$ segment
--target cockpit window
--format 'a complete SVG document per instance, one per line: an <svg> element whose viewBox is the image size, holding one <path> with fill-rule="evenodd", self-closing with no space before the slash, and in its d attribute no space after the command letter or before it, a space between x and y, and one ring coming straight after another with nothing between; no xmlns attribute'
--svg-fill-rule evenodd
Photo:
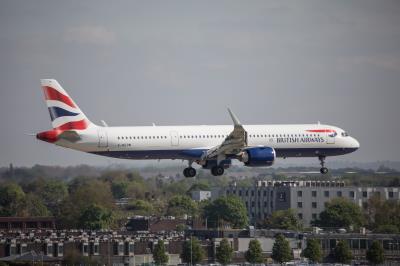
<svg viewBox="0 0 400 266"><path fill-rule="evenodd" d="M343 132L341 133L342 137L346 137L350 135L346 132Z"/></svg>

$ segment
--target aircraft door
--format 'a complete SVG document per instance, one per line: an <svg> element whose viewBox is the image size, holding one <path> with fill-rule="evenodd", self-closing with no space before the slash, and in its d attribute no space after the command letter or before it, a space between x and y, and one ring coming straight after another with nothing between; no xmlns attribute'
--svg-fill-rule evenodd
<svg viewBox="0 0 400 266"><path fill-rule="evenodd" d="M104 129L100 128L99 130L98 128L98 147L108 147L108 138L107 133Z"/></svg>
<svg viewBox="0 0 400 266"><path fill-rule="evenodd" d="M170 131L171 141L171 146L178 146L179 144L179 136L177 131Z"/></svg>
<svg viewBox="0 0 400 266"><path fill-rule="evenodd" d="M326 136L327 144L335 144L335 138L337 134L335 130L334 132L332 129L332 131L328 131L326 132Z"/></svg>

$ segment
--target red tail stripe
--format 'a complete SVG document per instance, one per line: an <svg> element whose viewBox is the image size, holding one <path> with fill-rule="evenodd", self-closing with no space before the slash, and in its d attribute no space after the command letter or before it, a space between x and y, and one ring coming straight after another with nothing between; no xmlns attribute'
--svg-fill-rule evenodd
<svg viewBox="0 0 400 266"><path fill-rule="evenodd" d="M326 133L335 132L335 130L329 129L320 129L316 130L306 130L307 132L320 133Z"/></svg>
<svg viewBox="0 0 400 266"><path fill-rule="evenodd" d="M76 107L71 99L67 96L61 93L55 89L51 87L47 86L43 86L43 88L46 100L55 100L60 101L74 108Z"/></svg>
<svg viewBox="0 0 400 266"><path fill-rule="evenodd" d="M87 120L83 119L83 120L71 122L66 123L54 129L62 131L69 130L83 130L87 128L89 124L89 123Z"/></svg>

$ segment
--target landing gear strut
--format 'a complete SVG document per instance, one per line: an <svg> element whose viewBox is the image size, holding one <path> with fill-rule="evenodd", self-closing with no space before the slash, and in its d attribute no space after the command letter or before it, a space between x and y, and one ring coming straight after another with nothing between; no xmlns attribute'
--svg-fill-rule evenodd
<svg viewBox="0 0 400 266"><path fill-rule="evenodd" d="M224 171L224 168L221 166L215 166L211 168L211 171L212 175L216 176L220 176L223 175Z"/></svg>
<svg viewBox="0 0 400 266"><path fill-rule="evenodd" d="M320 163L321 167L320 172L322 174L327 174L328 172L328 168L327 168L323 165L325 165L325 158L327 157L323 156L319 156Z"/></svg>

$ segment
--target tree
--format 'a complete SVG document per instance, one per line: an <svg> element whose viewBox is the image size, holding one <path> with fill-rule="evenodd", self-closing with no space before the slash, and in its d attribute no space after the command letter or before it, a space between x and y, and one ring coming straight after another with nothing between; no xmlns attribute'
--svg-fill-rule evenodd
<svg viewBox="0 0 400 266"><path fill-rule="evenodd" d="M127 196L128 188L129 183L127 182L113 182L111 186L112 193L114 198L116 199L120 199L125 197Z"/></svg>
<svg viewBox="0 0 400 266"><path fill-rule="evenodd" d="M378 264L382 264L384 261L385 260L383 247L381 245L378 241L373 241L372 244L367 251L366 256L367 259L370 263L374 265Z"/></svg>
<svg viewBox="0 0 400 266"><path fill-rule="evenodd" d="M241 199L235 196L229 196L225 197L221 197L205 206L203 215L205 219L207 219L209 225L217 227L219 221L225 221L230 223L233 228L242 228L248 225L248 219L246 207Z"/></svg>
<svg viewBox="0 0 400 266"><path fill-rule="evenodd" d="M233 253L233 249L230 244L228 240L225 238L223 238L220 243L218 247L216 249L216 258L218 262L224 265L228 264L231 262Z"/></svg>
<svg viewBox="0 0 400 266"><path fill-rule="evenodd" d="M307 245L303 252L303 256L307 258L313 263L318 263L322 261L322 252L321 248L320 243L317 239L307 239Z"/></svg>
<svg viewBox="0 0 400 266"><path fill-rule="evenodd" d="M190 198L188 196L176 195L171 198L168 202L167 215L181 217L185 215L190 215L192 216L196 214L197 210L197 206L195 202Z"/></svg>
<svg viewBox="0 0 400 266"><path fill-rule="evenodd" d="M134 212L134 214L139 215L143 215L148 216L152 214L153 214L154 210L153 206L150 202L143 200L134 200L128 203L127 209Z"/></svg>
<svg viewBox="0 0 400 266"><path fill-rule="evenodd" d="M31 194L26 194L25 198L21 201L20 205L16 214L19 216L28 217L33 217L48 216L50 213L47 208L44 204L41 198L40 198L36 195L29 193Z"/></svg>
<svg viewBox="0 0 400 266"><path fill-rule="evenodd" d="M347 199L343 198L336 198L328 202L324 211L320 213L320 219L313 222L318 226L325 227L343 227L348 228L351 226L358 227L363 224L363 216L360 207L354 203Z"/></svg>
<svg viewBox="0 0 400 266"><path fill-rule="evenodd" d="M105 208L101 206L95 204L91 204L93 205L89 205L85 210L84 209L79 220L80 227L86 229L94 230L98 230L106 228L111 224L112 220L112 212Z"/></svg>
<svg viewBox="0 0 400 266"><path fill-rule="evenodd" d="M302 229L302 225L297 216L292 209L287 209L289 210L279 210L272 213L271 217L268 218L265 223L268 228L280 229L289 230L298 230Z"/></svg>
<svg viewBox="0 0 400 266"><path fill-rule="evenodd" d="M272 255L271 257L276 261L280 263L283 263L291 260L292 258L292 254L291 249L289 243L282 234L278 234L275 238L275 242L273 246Z"/></svg>
<svg viewBox="0 0 400 266"><path fill-rule="evenodd" d="M333 255L336 261L336 262L346 264L350 263L352 259L352 254L348 245L347 241L343 240L340 240L337 244L333 251Z"/></svg>
<svg viewBox="0 0 400 266"><path fill-rule="evenodd" d="M204 250L201 246L199 241L195 237L191 237L191 239L184 242L183 247L181 258L184 263L198 264L199 263L204 259L205 253L204 255Z"/></svg>
<svg viewBox="0 0 400 266"><path fill-rule="evenodd" d="M153 256L154 262L158 265L163 265L167 264L169 260L169 256L167 255L166 250L164 243L164 241L160 240L159 240L157 244L155 246L153 252Z"/></svg>
<svg viewBox="0 0 400 266"><path fill-rule="evenodd" d="M366 209L368 220L369 226L372 230L376 232L389 233L396 233L400 231L400 203L392 200L384 200L378 196L373 196L368 200L368 204Z"/></svg>
<svg viewBox="0 0 400 266"><path fill-rule="evenodd" d="M69 228L78 228L83 225L80 222L83 212L87 210L89 206L94 205L105 208L110 212L114 207L114 202L111 191L109 183L104 182L96 180L88 180L83 182L73 182L74 189L71 189L71 194L62 202L60 210L60 221L63 226Z"/></svg>
<svg viewBox="0 0 400 266"><path fill-rule="evenodd" d="M25 197L25 194L21 187L17 184L13 183L9 183L5 184L0 185L0 216L15 216L19 210L20 207L23 206L23 201Z"/></svg>
<svg viewBox="0 0 400 266"><path fill-rule="evenodd" d="M264 260L262 253L262 250L260 242L256 239L249 241L249 244L247 252L246 250L245 257L246 261L253 264L260 263L262 263Z"/></svg>

